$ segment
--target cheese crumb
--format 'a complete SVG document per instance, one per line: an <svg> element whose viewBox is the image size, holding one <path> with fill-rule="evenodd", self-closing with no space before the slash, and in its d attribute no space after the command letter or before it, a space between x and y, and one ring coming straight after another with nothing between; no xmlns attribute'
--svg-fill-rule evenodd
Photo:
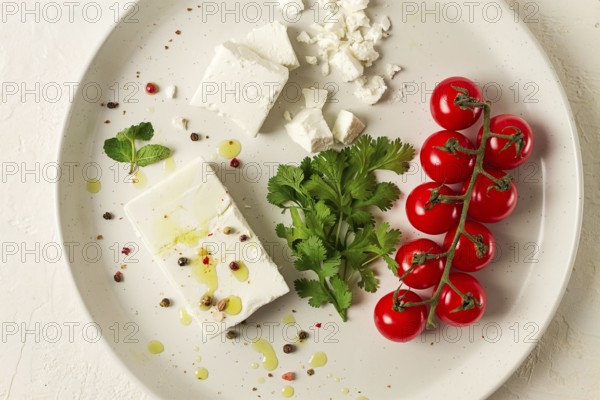
<svg viewBox="0 0 600 400"><path fill-rule="evenodd" d="M387 77L391 80L392 79L396 76L397 73L402 71L402 67L398 65L394 64L387 64L386 67L386 73Z"/></svg>
<svg viewBox="0 0 600 400"><path fill-rule="evenodd" d="M172 121L173 126L181 130L187 130L188 126L188 119L181 117L174 117Z"/></svg>
<svg viewBox="0 0 600 400"><path fill-rule="evenodd" d="M387 86L382 76L376 75L366 77L362 77L356 80L356 88L354 94L358 98L363 102L367 104L373 105L377 103L382 97L387 90Z"/></svg>
<svg viewBox="0 0 600 400"><path fill-rule="evenodd" d="M307 32L303 31L296 37L297 42L301 43L305 43L308 44L312 41L310 36Z"/></svg>
<svg viewBox="0 0 600 400"><path fill-rule="evenodd" d="M306 56L305 58L307 63L311 65L316 65L318 64L318 60L317 57L313 56Z"/></svg>
<svg viewBox="0 0 600 400"><path fill-rule="evenodd" d="M165 96L170 99L174 99L176 97L177 93L177 86L173 85L172 85L165 87Z"/></svg>

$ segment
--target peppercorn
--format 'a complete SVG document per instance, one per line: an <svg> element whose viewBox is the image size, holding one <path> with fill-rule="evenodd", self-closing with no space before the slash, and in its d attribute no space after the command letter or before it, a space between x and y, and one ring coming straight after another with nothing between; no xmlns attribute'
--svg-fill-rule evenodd
<svg viewBox="0 0 600 400"><path fill-rule="evenodd" d="M193 133L190 135L190 139L195 142L200 140L200 136L196 133Z"/></svg>
<svg viewBox="0 0 600 400"><path fill-rule="evenodd" d="M169 299L167 298L163 298L160 303L160 306L164 308L170 307L171 303Z"/></svg>
<svg viewBox="0 0 600 400"><path fill-rule="evenodd" d="M201 304L206 307L210 307L211 306L213 302L213 298L209 295L204 295L201 300Z"/></svg>
<svg viewBox="0 0 600 400"><path fill-rule="evenodd" d="M236 338L237 336L236 332L232 331L228 331L227 330L226 337L228 340L232 340Z"/></svg>
<svg viewBox="0 0 600 400"><path fill-rule="evenodd" d="M298 336L300 340L304 340L308 338L308 333L305 331L301 331Z"/></svg>
<svg viewBox="0 0 600 400"><path fill-rule="evenodd" d="M237 262L233 261L229 264L229 268L233 271L238 271L240 268L240 266Z"/></svg>
<svg viewBox="0 0 600 400"><path fill-rule="evenodd" d="M285 344L283 347L283 352L287 354L292 353L295 349L295 347L293 345L289 344Z"/></svg>
<svg viewBox="0 0 600 400"><path fill-rule="evenodd" d="M114 274L114 278L115 282L121 282L123 279L123 275L121 271L118 271Z"/></svg>
<svg viewBox="0 0 600 400"><path fill-rule="evenodd" d="M107 108L112 109L114 109L118 107L119 105L119 103L113 102L109 102L106 104Z"/></svg>
<svg viewBox="0 0 600 400"><path fill-rule="evenodd" d="M152 95L158 93L159 89L157 85L154 83L151 82L146 85L145 89L147 93Z"/></svg>
<svg viewBox="0 0 600 400"><path fill-rule="evenodd" d="M241 163L240 162L237 158L233 158L230 162L230 166L233 168L237 168L239 167Z"/></svg>
<svg viewBox="0 0 600 400"><path fill-rule="evenodd" d="M178 265L181 267L188 265L189 261L186 257L182 257L178 259Z"/></svg>
<svg viewBox="0 0 600 400"><path fill-rule="evenodd" d="M107 212L103 214L103 219L107 220L111 220L113 219L113 215L109 212Z"/></svg>
<svg viewBox="0 0 600 400"><path fill-rule="evenodd" d="M219 312L221 312L225 310L227 308L229 301L228 299L222 299L217 303L216 307Z"/></svg>
<svg viewBox="0 0 600 400"><path fill-rule="evenodd" d="M239 239L242 242L244 242L248 240L248 236L245 234L244 234L240 236Z"/></svg>
<svg viewBox="0 0 600 400"><path fill-rule="evenodd" d="M223 228L223 233L226 235L228 235L232 233L233 232L233 228L227 226Z"/></svg>
<svg viewBox="0 0 600 400"><path fill-rule="evenodd" d="M315 374L315 370L311 368L312 369L308 369L307 372L308 375L311 376Z"/></svg>

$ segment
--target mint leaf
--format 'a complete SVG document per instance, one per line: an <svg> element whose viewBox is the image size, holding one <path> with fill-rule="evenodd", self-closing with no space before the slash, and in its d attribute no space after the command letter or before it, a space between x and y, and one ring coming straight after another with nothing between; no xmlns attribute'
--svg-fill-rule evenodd
<svg viewBox="0 0 600 400"><path fill-rule="evenodd" d="M144 167L169 158L171 154L171 150L165 146L153 144L144 146L137 151L136 157L136 161L139 166Z"/></svg>
<svg viewBox="0 0 600 400"><path fill-rule="evenodd" d="M117 139L124 141L131 141L140 140L147 141L151 140L154 135L154 130L152 124L148 122L144 122L130 127L123 130L116 135Z"/></svg>
<svg viewBox="0 0 600 400"><path fill-rule="evenodd" d="M132 145L128 142L121 141L116 138L112 138L105 141L103 148L108 157L116 161L121 162L132 162L134 158Z"/></svg>

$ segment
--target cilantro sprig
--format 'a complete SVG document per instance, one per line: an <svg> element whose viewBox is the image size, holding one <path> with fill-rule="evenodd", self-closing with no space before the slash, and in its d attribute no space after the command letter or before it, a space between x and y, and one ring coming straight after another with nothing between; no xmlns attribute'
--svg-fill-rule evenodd
<svg viewBox="0 0 600 400"><path fill-rule="evenodd" d="M171 150L165 146L153 144L146 145L136 150L136 140L145 141L150 141L154 135L154 130L152 124L148 122L144 122L125 129L118 133L115 138L107 139L104 143L104 150L108 157L116 161L130 164L129 174L133 174L138 167L144 167L166 159L171 156Z"/></svg>
<svg viewBox="0 0 600 400"><path fill-rule="evenodd" d="M400 190L395 184L388 182L377 183L375 171L386 170L404 174L415 154L414 148L398 139L391 141L385 137L375 139L365 135L352 146L338 152L331 150L303 160L300 166L281 165L275 176L269 180L268 202L290 213L292 221L291 227L280 223L275 229L279 237L286 240L292 251L295 260L294 265L297 270L303 272L311 272L317 277L297 279L294 284L300 298L307 298L310 305L317 308L332 303L344 322L347 320L347 310L351 306L353 297L351 287L355 281L361 289L371 293L376 292L379 287L379 282L372 268L373 263L383 258L391 270L396 272L397 264L391 256L401 236L401 232L391 228L388 223L376 224L372 208L388 211L400 196Z"/></svg>

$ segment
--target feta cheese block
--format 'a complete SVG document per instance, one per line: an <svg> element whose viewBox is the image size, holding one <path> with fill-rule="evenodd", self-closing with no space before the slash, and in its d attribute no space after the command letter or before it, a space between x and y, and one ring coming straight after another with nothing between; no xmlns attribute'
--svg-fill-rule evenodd
<svg viewBox="0 0 600 400"><path fill-rule="evenodd" d="M268 114L281 92L289 77L289 69L270 60L265 59L250 49L243 45L230 42L226 42L216 48L216 53L203 77L202 82L189 104L213 111L233 121L250 136L256 137Z"/></svg>
<svg viewBox="0 0 600 400"><path fill-rule="evenodd" d="M306 108L313 108L322 109L327 101L329 93L327 90L314 88L303 88L302 91L303 97L305 98L305 102Z"/></svg>
<svg viewBox="0 0 600 400"><path fill-rule="evenodd" d="M291 70L298 68L300 65L299 61L290 41L287 31L287 27L277 21L257 28L251 31L247 36L242 39L233 41L246 46L262 57L266 59L285 66Z"/></svg>
<svg viewBox="0 0 600 400"><path fill-rule="evenodd" d="M334 139L331 131L328 126L320 109L314 108L307 108L297 114L290 123L286 124L286 129L292 140L301 146L309 153L315 153L330 149L334 143Z"/></svg>
<svg viewBox="0 0 600 400"><path fill-rule="evenodd" d="M346 145L352 144L362 133L367 126L352 113L343 109L338 115L333 130L333 134L336 140Z"/></svg>
<svg viewBox="0 0 600 400"><path fill-rule="evenodd" d="M363 65L353 56L349 48L345 48L345 49L338 52L331 58L330 64L340 72L345 82L353 81L363 75L364 69Z"/></svg>
<svg viewBox="0 0 600 400"><path fill-rule="evenodd" d="M284 279L210 165L200 157L125 205L125 213L171 285L170 290L164 285L158 286L163 290L178 291L185 302L185 309L201 327L204 337L213 337L245 320L261 307L288 293L289 289ZM182 256L188 259L188 263L181 267L178 261Z"/></svg>

